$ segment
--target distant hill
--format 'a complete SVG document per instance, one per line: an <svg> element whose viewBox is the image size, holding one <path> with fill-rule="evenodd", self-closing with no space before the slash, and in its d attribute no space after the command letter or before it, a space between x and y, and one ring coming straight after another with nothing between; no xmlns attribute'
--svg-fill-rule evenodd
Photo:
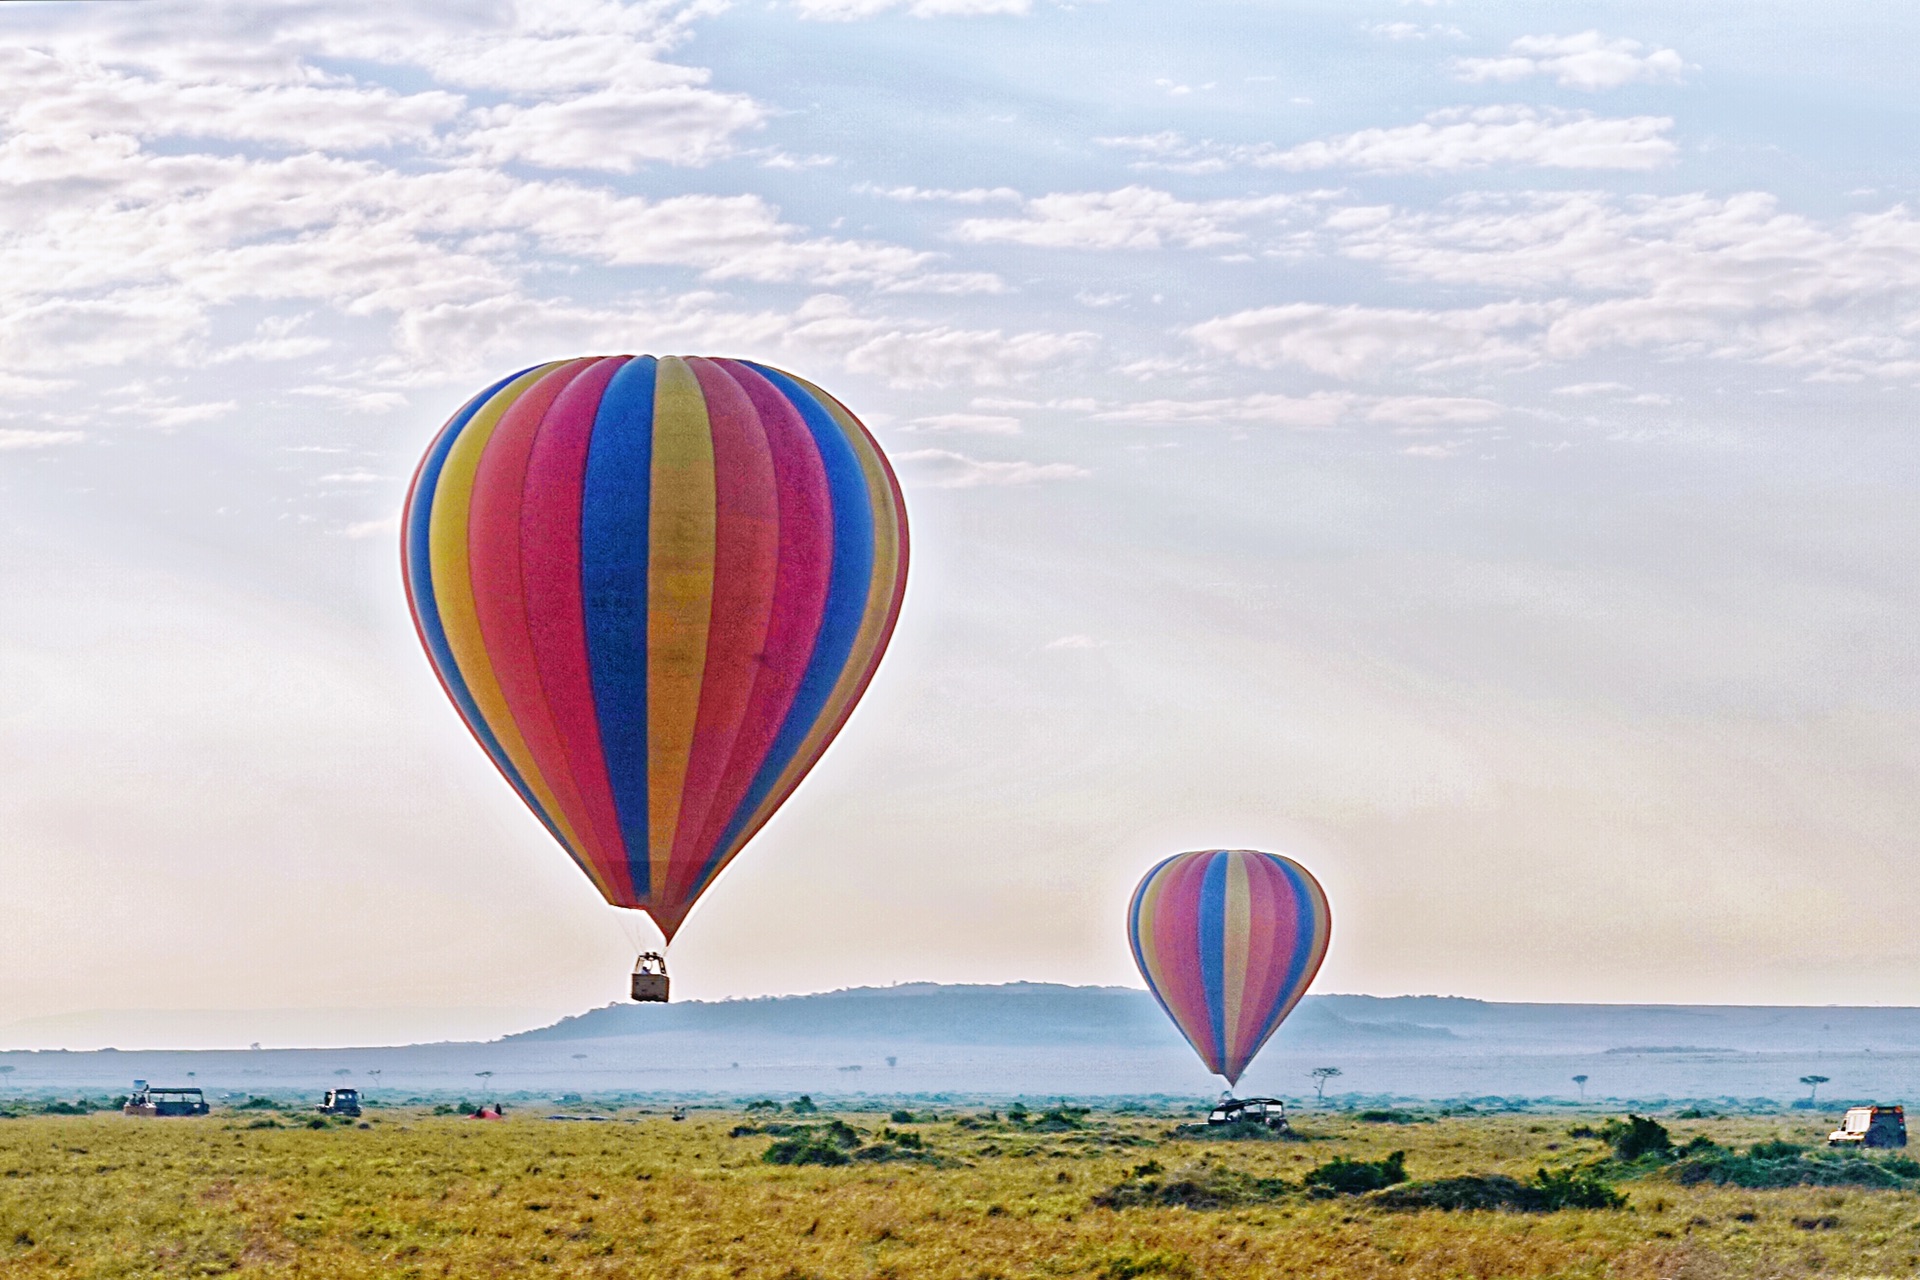
<svg viewBox="0 0 1920 1280"><path fill-rule="evenodd" d="M1717 1006L1498 1003L1458 997L1383 996L1309 995L1276 1035L1275 1047L1339 1047L1361 1052L1396 1052L1426 1047L1436 1051L1565 1051L1640 1055L1920 1048L1920 1009L1899 1007ZM995 1046L1136 1046L1178 1042L1176 1032L1149 994L1138 989L1033 983L966 985L919 983L808 995L662 1005L609 1005L504 1039L506 1044L660 1036L761 1037L790 1040Z"/></svg>
<svg viewBox="0 0 1920 1280"><path fill-rule="evenodd" d="M881 988L858 988L813 995L659 1005L611 1005L505 1038L507 1043L619 1038L677 1033L733 1034L855 1041L879 1040L960 1045L1137 1045L1165 1040L1177 1035L1151 996L1142 990L1113 987L1078 987L1055 984L953 985L920 983ZM1371 997L1308 997L1286 1026L1294 1039L1343 1039L1369 1042L1452 1040L1454 1031L1390 1018L1368 1019L1342 1007Z"/></svg>

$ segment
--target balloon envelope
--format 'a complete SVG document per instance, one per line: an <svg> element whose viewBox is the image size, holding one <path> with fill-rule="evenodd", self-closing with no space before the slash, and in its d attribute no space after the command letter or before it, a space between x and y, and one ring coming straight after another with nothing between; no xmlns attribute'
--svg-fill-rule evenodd
<svg viewBox="0 0 1920 1280"><path fill-rule="evenodd" d="M1326 954L1330 939L1330 915L1324 892L1305 868L1285 857L1248 850L1213 850L1177 854L1154 867L1135 890L1129 912L1129 931L1135 960L1153 995L1209 1068L1233 1084L1306 991Z"/></svg>
<svg viewBox="0 0 1920 1280"><path fill-rule="evenodd" d="M648 911L670 939L697 898L793 790L830 743L873 675L896 621L907 568L907 528L899 487L877 444L846 408L807 382L768 367L733 360L612 356L554 362L524 371L483 390L446 424L418 467L404 517L403 556L408 595L422 642L451 700L501 772L611 904Z"/></svg>

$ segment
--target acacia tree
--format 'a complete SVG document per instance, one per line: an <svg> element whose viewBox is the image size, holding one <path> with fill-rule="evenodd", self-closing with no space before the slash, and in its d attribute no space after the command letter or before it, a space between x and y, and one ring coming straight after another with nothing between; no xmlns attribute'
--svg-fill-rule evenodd
<svg viewBox="0 0 1920 1280"><path fill-rule="evenodd" d="M1313 1069L1310 1074L1314 1078L1317 1104L1324 1102L1324 1090L1328 1081L1343 1074L1340 1068L1328 1066L1324 1066Z"/></svg>
<svg viewBox="0 0 1920 1280"><path fill-rule="evenodd" d="M1813 1103L1819 1085L1828 1082L1830 1078L1820 1075L1807 1075L1799 1078L1799 1082L1810 1086L1809 1105Z"/></svg>
<svg viewBox="0 0 1920 1280"><path fill-rule="evenodd" d="M1579 1074L1572 1077L1572 1081L1578 1086L1581 1101L1584 1102L1584 1086L1589 1081L1589 1076L1585 1074Z"/></svg>

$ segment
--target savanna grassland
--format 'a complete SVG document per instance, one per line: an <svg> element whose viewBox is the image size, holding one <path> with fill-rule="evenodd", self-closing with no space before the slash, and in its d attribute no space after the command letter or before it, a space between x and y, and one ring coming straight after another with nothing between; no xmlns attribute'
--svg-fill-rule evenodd
<svg viewBox="0 0 1920 1280"><path fill-rule="evenodd" d="M0 1274L7 1277L294 1276L324 1277L567 1276L975 1280L1030 1277L1675 1277L1913 1274L1920 1258L1920 1166L1883 1158L1831 1161L1813 1145L1824 1129L1818 1120L1757 1117L1663 1120L1676 1147L1622 1158L1595 1116L1307 1114L1299 1141L1206 1141L1165 1118L1081 1112L795 1115L694 1110L684 1121L631 1113L609 1123L561 1123L528 1113L497 1122L383 1109L362 1121L311 1127L303 1115L256 1111L165 1121L106 1114L0 1119ZM1745 1188L1721 1183L1786 1177L1885 1184ZM1488 1210L1418 1206L1491 1196L1527 1205ZM1612 1202L1613 1208L1546 1207L1542 1204Z"/></svg>

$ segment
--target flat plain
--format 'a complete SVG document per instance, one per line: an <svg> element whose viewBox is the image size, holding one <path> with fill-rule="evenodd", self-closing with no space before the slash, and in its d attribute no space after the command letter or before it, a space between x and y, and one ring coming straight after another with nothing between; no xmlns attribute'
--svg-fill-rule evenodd
<svg viewBox="0 0 1920 1280"><path fill-rule="evenodd" d="M110 1114L0 1118L0 1275L7 1277L475 1277L490 1276L737 1277L784 1280L1193 1277L1689 1277L1913 1274L1920 1255L1920 1166L1881 1157L1831 1161L1817 1145L1830 1116L1661 1117L1678 1151L1621 1162L1596 1113L1306 1112L1294 1141L1212 1141L1181 1126L1182 1117L1053 1108L1016 1116L980 1108L805 1115L696 1108L684 1120L627 1110L599 1122L532 1111L484 1121L410 1108L372 1109L361 1122L315 1122L308 1113L260 1107L192 1119L139 1119ZM1619 1198L1617 1208L1418 1208L1430 1189L1541 1187L1557 1176ZM1699 1173L1808 1168L1820 1179L1882 1184L1740 1187ZM1384 1190L1347 1190L1318 1170L1375 1171L1403 1151L1404 1180Z"/></svg>

